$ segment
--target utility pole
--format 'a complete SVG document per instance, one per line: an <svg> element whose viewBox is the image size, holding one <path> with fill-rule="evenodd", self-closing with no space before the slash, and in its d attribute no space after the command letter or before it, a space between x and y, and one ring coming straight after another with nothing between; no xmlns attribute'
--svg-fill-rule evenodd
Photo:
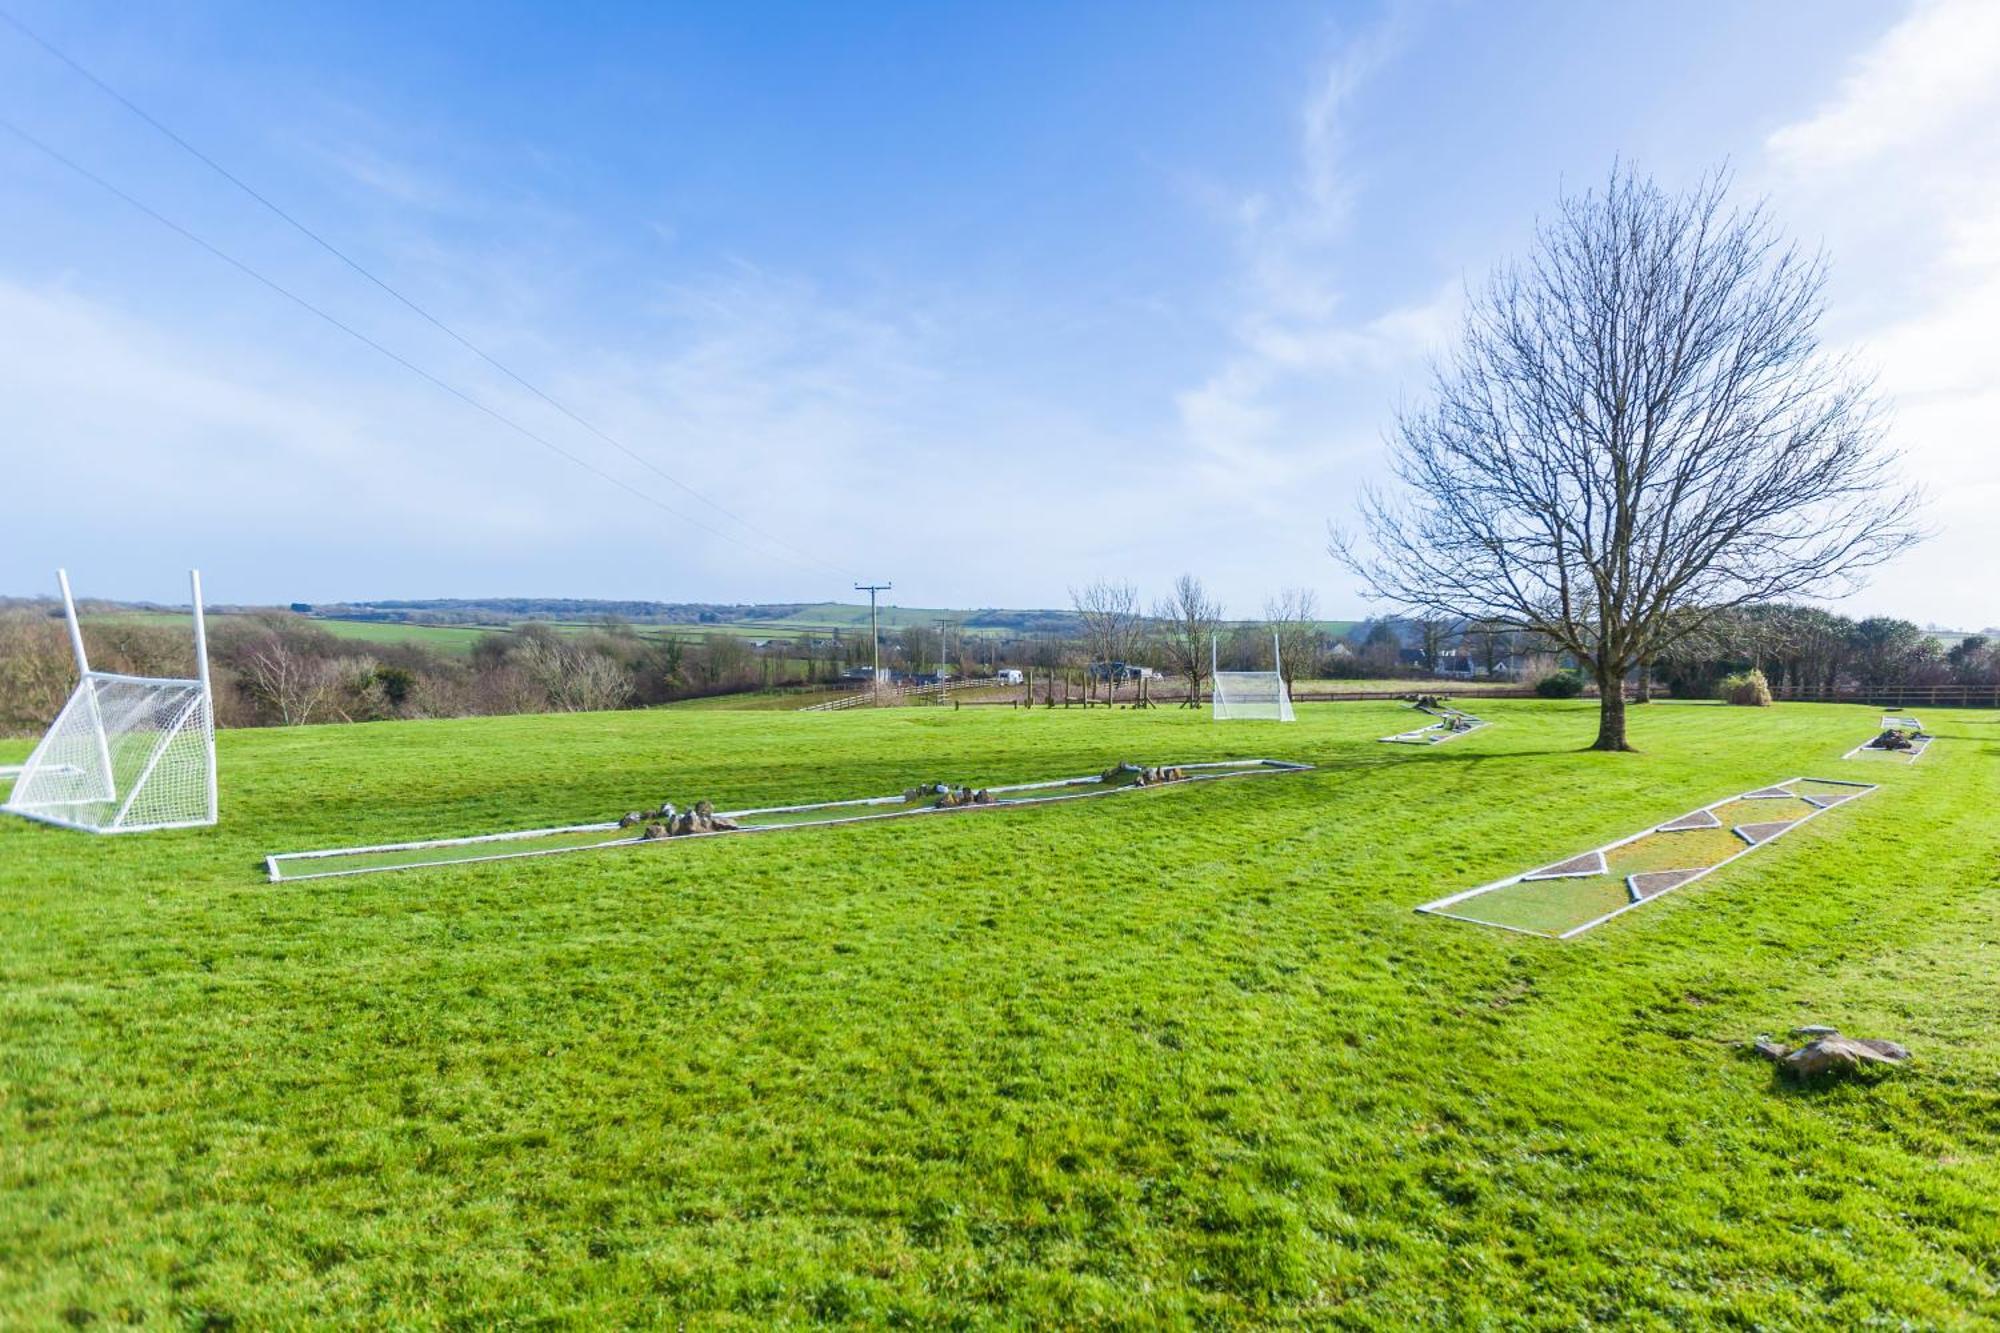
<svg viewBox="0 0 2000 1333"><path fill-rule="evenodd" d="M870 598L871 622L871 640L873 655L873 689L878 696L881 691L879 625L877 603L877 593L893 589L891 582L878 585L870 584L855 584L854 589L858 591L866 591Z"/></svg>
<svg viewBox="0 0 2000 1333"><path fill-rule="evenodd" d="M944 676L949 658L949 649L948 630L952 622L945 618L939 618L936 622L940 631L939 666L939 675L941 680Z"/></svg>

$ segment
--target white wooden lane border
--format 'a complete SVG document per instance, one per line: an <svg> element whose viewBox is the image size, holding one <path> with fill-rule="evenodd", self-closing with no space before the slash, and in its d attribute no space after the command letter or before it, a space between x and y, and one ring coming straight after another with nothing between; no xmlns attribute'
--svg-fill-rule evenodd
<svg viewBox="0 0 2000 1333"><path fill-rule="evenodd" d="M457 846L471 847L573 834L616 831L622 826L614 821L551 827L472 836L270 854L264 859L269 882L290 882L598 850L649 841L639 835L580 845L495 852L405 864L285 874L279 862L418 851ZM990 786L983 790L996 793L1095 788L977 805L942 807L924 806L784 824L760 825L652 840L678 843L699 838L829 827L888 819L981 810L1013 809L1181 784L1162 784L1141 788L1137 783L1106 786L1102 774ZM1188 782L1310 771L1313 764L1261 758L1158 765L1183 771ZM824 809L831 810L906 804L903 794L716 812L718 816L732 819Z"/></svg>

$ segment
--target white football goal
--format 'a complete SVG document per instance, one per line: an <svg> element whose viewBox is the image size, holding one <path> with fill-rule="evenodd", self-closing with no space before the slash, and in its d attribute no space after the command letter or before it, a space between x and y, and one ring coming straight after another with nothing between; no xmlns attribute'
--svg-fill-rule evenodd
<svg viewBox="0 0 2000 1333"><path fill-rule="evenodd" d="M1211 637L1211 668L1213 717L1216 721L1250 719L1294 721L1293 707L1283 678L1278 637L1273 635L1273 670L1266 672L1220 671L1217 667L1216 641Z"/></svg>
<svg viewBox="0 0 2000 1333"><path fill-rule="evenodd" d="M218 821L213 713L200 576L190 573L196 674L194 679L143 677L91 670L65 570L57 575L80 681L49 730L15 777L3 809L8 813L65 827L104 834L211 825Z"/></svg>

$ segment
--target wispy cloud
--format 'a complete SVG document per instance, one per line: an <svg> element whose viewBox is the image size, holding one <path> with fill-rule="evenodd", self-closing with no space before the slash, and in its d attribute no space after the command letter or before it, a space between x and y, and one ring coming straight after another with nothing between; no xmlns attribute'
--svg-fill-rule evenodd
<svg viewBox="0 0 2000 1333"><path fill-rule="evenodd" d="M1879 369L1878 383L1894 406L1893 438L1913 474L1930 483L1939 537L1886 572L1856 605L1931 608L1934 618L1991 617L1990 519L2000 508L2000 359L1993 330L2000 327L2000 80L2000 7L1981 0L1940 0L1919 5L1853 61L1834 96L1799 120L1776 129L1766 141L1769 186L1787 216L1819 220L1835 266L1833 332Z"/></svg>
<svg viewBox="0 0 2000 1333"><path fill-rule="evenodd" d="M1375 425L1355 429L1330 410L1329 396L1364 375L1387 381L1415 368L1448 331L1460 300L1457 286L1441 284L1408 304L1373 313L1352 312L1343 287L1343 243L1364 184L1350 164L1347 127L1355 102L1405 47L1401 10L1375 26L1347 38L1316 72L1296 112L1295 171L1282 186L1229 198L1220 216L1233 231L1243 273L1239 304L1230 319L1232 350L1215 372L1176 397L1181 426L1204 466L1207 484L1249 506L1306 480L1328 480L1355 452L1375 445ZM1224 202L1211 188L1211 206Z"/></svg>

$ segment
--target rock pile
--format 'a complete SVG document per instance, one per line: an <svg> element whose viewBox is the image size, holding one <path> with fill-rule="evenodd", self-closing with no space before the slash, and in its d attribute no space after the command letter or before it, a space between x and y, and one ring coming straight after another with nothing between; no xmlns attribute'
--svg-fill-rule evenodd
<svg viewBox="0 0 2000 1333"><path fill-rule="evenodd" d="M1779 1066L1788 1076L1803 1081L1851 1074L1865 1066L1900 1066L1911 1059L1909 1051L1898 1043L1882 1039L1854 1038L1845 1036L1832 1027L1812 1026L1796 1029L1792 1036L1810 1038L1797 1048L1789 1048L1763 1035L1755 1044L1756 1051Z"/></svg>
<svg viewBox="0 0 2000 1333"><path fill-rule="evenodd" d="M670 837L738 830L744 826L735 820L716 814L711 802L702 799L687 811L680 811L669 801L656 810L647 812L629 812L618 820L619 827L626 828L643 825L641 837L650 841Z"/></svg>
<svg viewBox="0 0 2000 1333"><path fill-rule="evenodd" d="M931 808L957 808L966 806L995 804L998 798L985 789L976 789L939 782L906 789L903 794L904 802L913 804L927 800Z"/></svg>
<svg viewBox="0 0 2000 1333"><path fill-rule="evenodd" d="M1185 780L1188 775L1182 768L1171 766L1142 766L1129 763L1121 763L1105 771L1100 778L1105 784L1113 784L1132 779L1138 786L1149 786Z"/></svg>
<svg viewBox="0 0 2000 1333"><path fill-rule="evenodd" d="M674 816L666 826L668 836L684 836L725 831L735 831L742 827L737 821L715 813L712 803L706 800L700 800L691 809Z"/></svg>
<svg viewBox="0 0 2000 1333"><path fill-rule="evenodd" d="M1870 748L1894 751L1906 751L1914 748L1913 735L1893 728L1885 730L1870 744Z"/></svg>

